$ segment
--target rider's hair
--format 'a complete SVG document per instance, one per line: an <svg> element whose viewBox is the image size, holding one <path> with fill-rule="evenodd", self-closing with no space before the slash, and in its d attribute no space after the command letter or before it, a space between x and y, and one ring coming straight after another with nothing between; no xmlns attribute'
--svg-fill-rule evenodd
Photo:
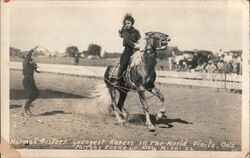
<svg viewBox="0 0 250 158"><path fill-rule="evenodd" d="M125 22L126 20L131 21L132 25L134 25L135 20L134 19L130 13L127 13L124 17L123 21L123 25L125 25Z"/></svg>

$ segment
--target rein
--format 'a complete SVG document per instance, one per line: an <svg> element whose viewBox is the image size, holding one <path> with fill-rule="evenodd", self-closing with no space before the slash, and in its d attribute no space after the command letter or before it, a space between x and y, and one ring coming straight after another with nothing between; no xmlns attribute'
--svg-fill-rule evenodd
<svg viewBox="0 0 250 158"><path fill-rule="evenodd" d="M145 38L146 42L145 44L143 40L144 49L142 46L141 48L143 48L143 50L138 50L141 52L143 52L143 56L145 59L150 61L153 60L152 57L156 58L157 56L156 48L158 48L162 44L158 42L162 41L158 38L160 38L158 34L155 35L150 33L151 34L145 34L148 36ZM130 88L130 87L128 88L124 86L120 86L112 83L108 78L103 77L103 79L109 83L114 87L119 90L125 93L128 93L130 91L137 91L138 93L138 90ZM150 97L156 96L156 95L152 93L153 95L146 98L147 99L152 98ZM143 89L148 91L152 89Z"/></svg>
<svg viewBox="0 0 250 158"><path fill-rule="evenodd" d="M153 54L148 54L147 57L151 57L156 55L156 53L151 53Z"/></svg>

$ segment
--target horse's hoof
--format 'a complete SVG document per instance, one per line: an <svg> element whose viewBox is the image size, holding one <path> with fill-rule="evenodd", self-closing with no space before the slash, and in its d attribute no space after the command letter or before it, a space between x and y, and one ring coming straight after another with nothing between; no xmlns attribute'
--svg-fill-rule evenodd
<svg viewBox="0 0 250 158"><path fill-rule="evenodd" d="M162 113L158 113L156 116L156 121L159 121L162 117L163 119L163 114Z"/></svg>
<svg viewBox="0 0 250 158"><path fill-rule="evenodd" d="M122 112L122 115L126 121L128 118L128 113L124 112L123 114Z"/></svg>
<svg viewBox="0 0 250 158"><path fill-rule="evenodd" d="M168 118L166 115L162 115L164 116L161 118L166 119Z"/></svg>
<svg viewBox="0 0 250 158"><path fill-rule="evenodd" d="M125 121L124 121L120 123L121 128L122 127L126 127L126 125Z"/></svg>
<svg viewBox="0 0 250 158"><path fill-rule="evenodd" d="M148 127L150 132L155 132L156 128L155 130L155 127L152 125Z"/></svg>
<svg viewBox="0 0 250 158"><path fill-rule="evenodd" d="M120 125L120 126L125 127L126 125L126 121L125 120L122 120L118 121Z"/></svg>

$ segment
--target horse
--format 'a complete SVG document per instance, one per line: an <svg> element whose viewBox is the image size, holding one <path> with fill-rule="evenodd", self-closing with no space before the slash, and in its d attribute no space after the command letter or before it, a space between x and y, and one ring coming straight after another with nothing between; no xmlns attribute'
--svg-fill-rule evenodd
<svg viewBox="0 0 250 158"><path fill-rule="evenodd" d="M145 91L148 91L154 95L158 97L161 102L161 107L159 111L156 116L156 120L158 120L166 117L165 113L166 109L164 103L164 97L156 87L154 83L156 79L156 74L155 67L157 63L157 49L166 49L168 44L170 40L169 36L163 33L159 32L147 32L144 39L139 43L143 43L142 48L134 53L130 59L130 63L127 69L122 76L124 81L121 85L117 84L117 75L119 67L119 64L112 64L108 66L105 72L104 77L104 81L108 90L111 102L110 106L114 113L118 121L121 125L125 125L128 115L124 107L124 103L126 99L128 91L135 90L139 94L140 102L141 102L146 119L145 125L149 128L150 131L155 131L155 127L152 123L150 119L148 105L145 96ZM116 103L116 91L120 92L118 103Z"/></svg>

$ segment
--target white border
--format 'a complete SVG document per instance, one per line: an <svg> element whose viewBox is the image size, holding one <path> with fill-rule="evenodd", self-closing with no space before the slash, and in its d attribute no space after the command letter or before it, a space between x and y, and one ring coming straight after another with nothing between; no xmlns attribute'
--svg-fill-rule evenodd
<svg viewBox="0 0 250 158"><path fill-rule="evenodd" d="M243 49L243 65L242 84L242 129L242 151L250 153L249 152L249 107L249 96L250 98L249 91L250 87L249 82L249 75L250 71L249 70L250 60L249 55L250 51L249 42L250 33L249 28L249 3L246 2L244 6L242 8L244 12L243 13L243 41L242 45Z"/></svg>
<svg viewBox="0 0 250 158"><path fill-rule="evenodd" d="M4 3L1 0L1 136L3 136L7 141L9 138L9 52L9 31L10 33L9 26L9 21L10 7L8 4Z"/></svg>
<svg viewBox="0 0 250 158"><path fill-rule="evenodd" d="M232 1L228 0L227 3L230 7L239 7L239 2L244 13L243 20L243 64L243 79L242 110L242 152L217 152L213 151L203 152L196 151L192 152L180 151L106 151L92 151L70 150L39 150L27 149L17 150L21 153L22 157L92 157L160 157L244 157L249 151L249 62L248 64L249 56L249 3L246 1ZM9 53L7 53L9 50L9 21L10 7L26 6L27 7L46 7L50 6L57 7L113 7L132 5L135 1L106 1L104 4L103 1L50 1L12 1L5 3L1 1L1 82L1 135L7 140L9 140ZM150 7L154 7L156 8L166 2L169 7L203 7L203 1L192 3L192 1L154 1ZM143 3L151 1L136 1L137 4L136 7L148 7ZM220 4L222 1L211 1L216 4ZM222 7L219 5L213 5L217 7Z"/></svg>

